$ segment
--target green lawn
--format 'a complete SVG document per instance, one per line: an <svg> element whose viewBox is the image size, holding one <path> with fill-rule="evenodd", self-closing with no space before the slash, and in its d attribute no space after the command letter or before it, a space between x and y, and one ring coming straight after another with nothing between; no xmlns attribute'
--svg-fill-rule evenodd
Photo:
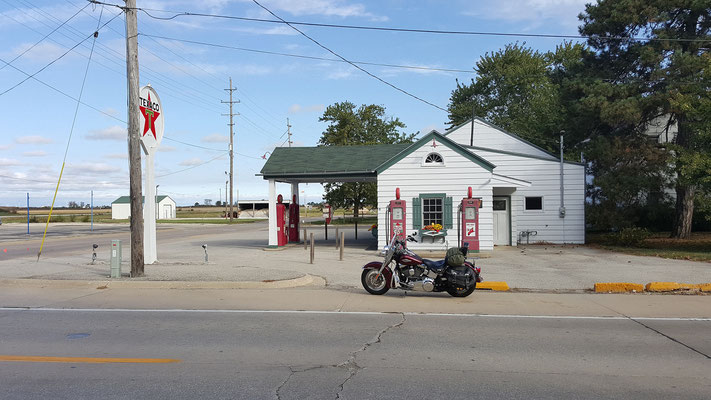
<svg viewBox="0 0 711 400"><path fill-rule="evenodd" d="M664 258L711 262L711 232L693 232L691 239L671 239L668 232L654 233L650 238L644 240L642 244L638 247L632 247L612 246L603 244L602 235L598 234L587 234L587 240L588 244L608 250L629 254L647 256L654 256Z"/></svg>

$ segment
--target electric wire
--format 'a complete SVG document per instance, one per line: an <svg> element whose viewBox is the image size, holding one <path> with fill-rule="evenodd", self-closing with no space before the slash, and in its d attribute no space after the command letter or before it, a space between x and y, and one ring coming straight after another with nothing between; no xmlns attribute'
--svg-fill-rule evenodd
<svg viewBox="0 0 711 400"><path fill-rule="evenodd" d="M316 23L297 21L286 21L273 14L277 19L252 18L218 14L190 12L137 7L136 10L142 12L151 18L161 20L171 20L181 16L205 17L223 19L238 20L265 23L331 28L357 30L364 30L428 34L451 35L521 37L571 39L586 40L591 39L598 40L621 41L651 41L674 42L711 42L711 39L677 38L653 38L629 36L602 36L580 35L523 33L509 32L469 31L459 30L443 30L416 28L404 28L381 26L371 26L338 24ZM152 15L148 11L175 14L169 17L160 17ZM112 6L121 8L120 5L91 0L92 3Z"/></svg>
<svg viewBox="0 0 711 400"><path fill-rule="evenodd" d="M180 173L185 171L190 170L209 163L218 159L220 159L226 156L228 154L221 154L209 160L184 169L164 174L156 175L156 177L163 177L172 175Z"/></svg>
<svg viewBox="0 0 711 400"><path fill-rule="evenodd" d="M253 2L276 18L285 22L290 27L320 47L337 57L343 60L357 69L366 74L388 86L398 91L419 101L429 105L439 110L447 112L447 109L430 102L399 87L379 77L340 55L311 37L294 26L289 24L270 10L261 4L256 0L252 0Z"/></svg>
<svg viewBox="0 0 711 400"><path fill-rule="evenodd" d="M53 64L61 59L85 41L94 36L93 32L92 34L86 37L58 57L54 59L50 62L35 72L29 75L24 79L16 84L0 93L0 97L1 96L20 86L25 82L32 78L36 75L40 73ZM109 23L119 15L117 15L100 27L94 32L99 32L103 27ZM7 65L14 67L9 62L3 61Z"/></svg>
<svg viewBox="0 0 711 400"><path fill-rule="evenodd" d="M39 261L43 248L49 223L51 218L58 191L61 181L63 172L75 125L79 109L81 99L84 89L86 80L91 62L91 57L93 54L94 45L98 36L100 30L101 16L103 15L104 7L102 6L96 29L92 35L93 39L90 55L86 67L77 101L70 131L66 146L62 164L51 206L49 211L40 247L37 257L37 261Z"/></svg>
<svg viewBox="0 0 711 400"><path fill-rule="evenodd" d="M290 53L277 52L225 45L199 41L175 38L158 35L152 35L143 33L139 35L156 38L213 47L222 48L255 53L314 60L345 63L342 59L303 55ZM430 71L476 74L476 71L450 68L444 68L404 65L396 64L361 61L352 60L353 63L357 64L377 66L397 68Z"/></svg>
<svg viewBox="0 0 711 400"><path fill-rule="evenodd" d="M38 45L75 17L81 12L85 10L89 5L89 3L82 8L50 32L43 37L38 41L30 46L21 53L11 60L7 64L0 67L0 70L4 69L7 65L11 64L18 59Z"/></svg>
<svg viewBox="0 0 711 400"><path fill-rule="evenodd" d="M206 147L189 143L185 142L165 136L163 136L163 139L167 139L167 140L183 144L184 145L207 150L224 152L228 152L228 150L224 149L218 149Z"/></svg>

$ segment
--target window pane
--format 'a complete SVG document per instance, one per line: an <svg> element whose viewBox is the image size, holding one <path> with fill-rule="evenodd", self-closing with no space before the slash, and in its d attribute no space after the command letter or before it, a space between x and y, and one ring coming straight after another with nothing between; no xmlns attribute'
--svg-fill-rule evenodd
<svg viewBox="0 0 711 400"><path fill-rule="evenodd" d="M493 200L492 205L494 211L504 211L507 209L506 206L507 201L505 200Z"/></svg>
<svg viewBox="0 0 711 400"><path fill-rule="evenodd" d="M423 226L435 224L443 224L443 198L426 198L422 199L423 211Z"/></svg>
<svg viewBox="0 0 711 400"><path fill-rule="evenodd" d="M542 210L543 203L542 198L543 197L526 197L525 200L525 209L528 210Z"/></svg>

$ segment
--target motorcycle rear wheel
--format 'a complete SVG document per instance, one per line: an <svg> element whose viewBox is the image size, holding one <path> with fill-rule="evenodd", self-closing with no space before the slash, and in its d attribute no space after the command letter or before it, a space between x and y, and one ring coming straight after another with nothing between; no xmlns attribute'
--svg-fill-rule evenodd
<svg viewBox="0 0 711 400"><path fill-rule="evenodd" d="M365 290L370 293L376 295L381 295L387 292L389 288L386 281L385 274L381 273L379 274L377 269L367 269L362 272L361 278L361 282Z"/></svg>
<svg viewBox="0 0 711 400"><path fill-rule="evenodd" d="M448 286L446 290L451 296L456 297L466 297L473 293L476 287L476 282L475 280L469 288L465 288Z"/></svg>

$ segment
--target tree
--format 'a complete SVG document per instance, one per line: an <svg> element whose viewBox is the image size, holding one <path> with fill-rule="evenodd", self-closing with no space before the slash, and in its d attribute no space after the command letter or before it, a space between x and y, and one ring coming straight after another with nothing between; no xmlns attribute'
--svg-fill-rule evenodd
<svg viewBox="0 0 711 400"><path fill-rule="evenodd" d="M711 9L707 1L679 0L600 0L595 4L589 4L579 18L584 22L580 29L581 34L591 37L587 43L595 52L587 61L596 75L583 100L597 108L601 119L612 126L642 133L650 121L659 117L667 118L667 128L677 125L678 133L668 152L675 172L676 204L672 237L689 238L691 230L696 193L711 191L711 155L711 121L708 117L711 107L711 99L708 94L711 87L711 59L708 52L711 24ZM629 40L609 39L611 38L641 36L649 40Z"/></svg>
<svg viewBox="0 0 711 400"><path fill-rule="evenodd" d="M319 141L319 145L328 146L365 145L403 143L411 142L416 134L408 135L399 131L406 126L398 118L388 117L385 112L385 107L380 105L362 105L358 108L351 102L345 101L328 106L319 121L329 123ZM334 207L352 207L354 211L354 218L358 216L360 208L364 206L377 206L377 192L375 183L349 182L347 183L328 183L324 185L326 192L324 199Z"/></svg>
<svg viewBox="0 0 711 400"><path fill-rule="evenodd" d="M559 46L556 52L541 53L518 43L506 45L504 49L486 54L476 63L475 70L478 76L468 85L457 82L457 87L452 93L448 108L449 122L452 126L460 124L471 118L473 114L512 132L544 148L554 150L557 145L557 135L563 127L564 111L560 99L560 82L555 81L555 71L559 68L580 60L581 45L568 43Z"/></svg>

